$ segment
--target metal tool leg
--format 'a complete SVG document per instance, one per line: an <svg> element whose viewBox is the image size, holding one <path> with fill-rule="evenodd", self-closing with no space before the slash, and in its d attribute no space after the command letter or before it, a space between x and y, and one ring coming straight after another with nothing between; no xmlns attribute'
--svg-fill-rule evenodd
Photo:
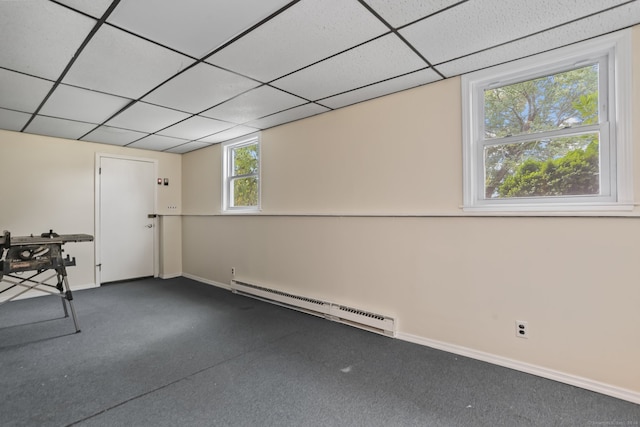
<svg viewBox="0 0 640 427"><path fill-rule="evenodd" d="M77 333L82 332L79 328L76 313L73 304L72 299L73 301L73 296L68 282L66 274L62 275L65 291L65 297L68 302L71 312L75 328ZM65 310L66 313L66 307ZM63 302L64 304L64 299Z"/></svg>
<svg viewBox="0 0 640 427"><path fill-rule="evenodd" d="M69 314L66 306L65 299L66 297L64 292L63 281L64 275L58 273L57 277L58 281L56 287L60 293L61 297L61 302L63 307L64 313L64 318L69 317Z"/></svg>

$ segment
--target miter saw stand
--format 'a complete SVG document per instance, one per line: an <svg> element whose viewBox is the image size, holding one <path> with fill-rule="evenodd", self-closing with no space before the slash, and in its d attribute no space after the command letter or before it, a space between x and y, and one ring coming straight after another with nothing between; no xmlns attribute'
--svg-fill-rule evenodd
<svg viewBox="0 0 640 427"><path fill-rule="evenodd" d="M12 237L8 231L4 231L0 238L0 284L9 284L7 288L0 290L0 294L18 287L26 288L0 303L0 305L15 299L32 289L61 297L65 317L69 317L68 303L70 309L76 332L80 332L76 314L73 304L73 296L68 283L66 267L76 266L75 257L62 257L62 245L69 242L93 241L93 236L85 234L59 235L51 230L47 233L43 233L39 236L28 236ZM58 282L54 285L47 282L54 278ZM52 274L45 276L43 275L50 270L54 270Z"/></svg>

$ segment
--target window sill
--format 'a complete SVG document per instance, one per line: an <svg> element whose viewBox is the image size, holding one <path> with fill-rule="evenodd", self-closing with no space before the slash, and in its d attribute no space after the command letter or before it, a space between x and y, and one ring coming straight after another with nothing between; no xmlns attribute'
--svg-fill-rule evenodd
<svg viewBox="0 0 640 427"><path fill-rule="evenodd" d="M222 210L221 209L220 214L225 215L251 215L260 214L262 210L263 209L257 208L250 208L248 209L234 209Z"/></svg>
<svg viewBox="0 0 640 427"><path fill-rule="evenodd" d="M626 215L626 213L632 214L636 205L632 203L570 204L556 204L546 203L544 204L510 204L475 206L463 206L462 210L466 213L481 215L483 214L492 215L517 216L525 215L544 216L638 216L637 212L632 215Z"/></svg>

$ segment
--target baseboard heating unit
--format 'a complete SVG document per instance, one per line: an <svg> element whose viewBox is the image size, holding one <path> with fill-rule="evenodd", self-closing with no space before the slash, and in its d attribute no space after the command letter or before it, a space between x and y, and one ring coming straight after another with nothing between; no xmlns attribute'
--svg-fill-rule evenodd
<svg viewBox="0 0 640 427"><path fill-rule="evenodd" d="M395 337L395 320L390 317L366 311L329 302L292 294L240 281L231 280L231 292L261 300L327 319L391 337Z"/></svg>

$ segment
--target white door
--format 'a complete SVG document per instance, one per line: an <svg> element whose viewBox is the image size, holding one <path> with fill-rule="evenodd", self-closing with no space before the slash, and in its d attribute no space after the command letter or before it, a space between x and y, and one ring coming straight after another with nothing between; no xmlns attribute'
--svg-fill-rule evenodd
<svg viewBox="0 0 640 427"><path fill-rule="evenodd" d="M103 283L154 275L155 245L155 220L148 215L155 213L155 163L151 161L106 157L100 157L99 184L100 201L99 231L99 282Z"/></svg>

